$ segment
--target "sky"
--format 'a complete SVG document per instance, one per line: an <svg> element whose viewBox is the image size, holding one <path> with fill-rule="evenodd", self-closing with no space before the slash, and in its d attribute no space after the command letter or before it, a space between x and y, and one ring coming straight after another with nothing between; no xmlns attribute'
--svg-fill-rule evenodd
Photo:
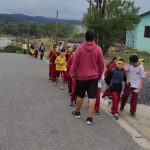
<svg viewBox="0 0 150 150"><path fill-rule="evenodd" d="M64 19L74 19L81 20L83 15L88 7L89 4L88 4L87 0L0 0L0 13L10 13L8 14L22 13L26 15L35 16L42 16L55 18L56 16L56 12L58 9L59 14L59 18ZM134 0L136 5L141 7L140 13L144 13L145 12L150 11L150 0Z"/></svg>

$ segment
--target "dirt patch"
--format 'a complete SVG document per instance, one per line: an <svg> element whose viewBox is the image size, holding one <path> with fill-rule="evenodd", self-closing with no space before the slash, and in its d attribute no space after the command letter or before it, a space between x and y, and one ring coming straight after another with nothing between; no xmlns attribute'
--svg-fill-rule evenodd
<svg viewBox="0 0 150 150"><path fill-rule="evenodd" d="M5 47L11 43L11 40L5 37L0 37L0 48L1 48Z"/></svg>
<svg viewBox="0 0 150 150"><path fill-rule="evenodd" d="M150 78L150 71L148 69L146 73L145 71L145 76Z"/></svg>

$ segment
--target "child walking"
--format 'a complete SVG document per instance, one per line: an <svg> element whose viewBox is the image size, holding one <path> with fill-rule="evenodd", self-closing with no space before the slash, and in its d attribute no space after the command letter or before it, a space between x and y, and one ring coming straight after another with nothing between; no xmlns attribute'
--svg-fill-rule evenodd
<svg viewBox="0 0 150 150"><path fill-rule="evenodd" d="M126 73L124 69L125 61L122 59L118 59L116 63L116 67L112 69L112 70L108 76L109 86L111 94L112 99L112 103L111 112L113 117L117 120L119 119L118 107L119 105L120 100L120 96L122 89L122 85L123 81L126 81Z"/></svg>
<svg viewBox="0 0 150 150"><path fill-rule="evenodd" d="M69 58L67 62L69 66L70 64L69 70L68 85L69 91L71 91L71 92L70 95L71 93L70 105L71 107L76 105L76 100L77 96L76 98L75 93L76 81L72 79L71 74L72 76L72 65L75 52L76 49L73 50L75 51L73 51L71 56Z"/></svg>
<svg viewBox="0 0 150 150"><path fill-rule="evenodd" d="M40 59L42 60L44 56L45 47L43 43L41 43L40 50Z"/></svg>
<svg viewBox="0 0 150 150"><path fill-rule="evenodd" d="M71 84L70 80L71 81L69 78L69 75L70 65L68 65L68 59L73 56L72 55L73 50L71 46L68 46L65 57L66 57L67 65L67 71L65 72L64 79L65 83L68 83L68 87L70 90L68 92L70 95L71 91L71 87L70 89L71 85L70 82ZM69 61L69 63L70 63L70 62ZM72 63L72 62L71 61L71 63Z"/></svg>
<svg viewBox="0 0 150 150"><path fill-rule="evenodd" d="M128 98L131 92L130 110L131 116L134 116L137 108L138 95L142 89L144 81L145 76L144 69L143 65L139 63L139 59L137 55L133 55L129 57L129 65L125 68L127 75L127 80L124 90L121 100L121 104L120 111L123 111L126 104Z"/></svg>
<svg viewBox="0 0 150 150"><path fill-rule="evenodd" d="M73 55L74 52L73 52L71 53L70 54L70 55L67 61L67 69L68 83L68 92L71 97L72 89L72 80L70 71L73 61L73 57L74 53Z"/></svg>
<svg viewBox="0 0 150 150"><path fill-rule="evenodd" d="M56 57L60 55L59 51L59 47L56 46L54 51L50 58L50 77L54 87L56 84L57 79L55 78L57 78L56 65L55 63Z"/></svg>
<svg viewBox="0 0 150 150"><path fill-rule="evenodd" d="M60 56L57 56L55 61L56 67L57 76L58 78L60 74L61 76L61 85L60 89L63 90L64 90L64 77L65 73L67 70L67 66L66 59L65 54L66 56L66 50L65 49L61 49L60 54L61 52Z"/></svg>
<svg viewBox="0 0 150 150"><path fill-rule="evenodd" d="M54 65L51 65L55 62L51 62L51 60L52 54L53 56L56 50L55 49L57 45L56 44L52 46L54 47L51 49L50 48L49 57L49 80L51 80L52 74L52 69L50 68L54 68L52 66Z"/></svg>
<svg viewBox="0 0 150 150"><path fill-rule="evenodd" d="M108 86L108 76L111 71L115 66L116 68L116 62L118 58L119 57L114 56L116 57L113 57L113 58L108 64L106 67L107 68L104 74L104 79L107 85L107 87L102 97L103 98L105 98L107 95L110 99L110 90Z"/></svg>

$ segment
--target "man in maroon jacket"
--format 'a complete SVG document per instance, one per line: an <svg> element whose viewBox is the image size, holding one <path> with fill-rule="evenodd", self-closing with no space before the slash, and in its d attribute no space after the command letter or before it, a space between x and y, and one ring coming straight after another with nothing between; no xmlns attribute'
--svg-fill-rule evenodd
<svg viewBox="0 0 150 150"><path fill-rule="evenodd" d="M76 79L76 84L75 95L77 96L76 105L76 110L71 113L77 118L81 118L80 114L80 110L83 102L83 98L85 97L85 93L87 90L87 93L89 101L88 106L88 110L86 124L91 125L92 123L92 117L94 112L94 108L96 100L97 91L98 87L98 80L101 79L104 69L104 61L102 49L96 44L93 42L94 38L94 32L92 31L87 31L85 35L86 41L79 46L75 54L74 61L73 60L72 77L75 81Z"/></svg>

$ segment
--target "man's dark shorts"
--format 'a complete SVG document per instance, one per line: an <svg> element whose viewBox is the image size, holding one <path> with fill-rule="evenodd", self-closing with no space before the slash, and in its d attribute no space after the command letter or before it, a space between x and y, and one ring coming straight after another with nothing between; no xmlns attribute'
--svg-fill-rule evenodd
<svg viewBox="0 0 150 150"><path fill-rule="evenodd" d="M76 82L75 95L79 97L84 98L85 96L85 92L87 91L88 98L93 99L95 99L97 95L98 85L98 79L92 79L90 80L76 80Z"/></svg>

